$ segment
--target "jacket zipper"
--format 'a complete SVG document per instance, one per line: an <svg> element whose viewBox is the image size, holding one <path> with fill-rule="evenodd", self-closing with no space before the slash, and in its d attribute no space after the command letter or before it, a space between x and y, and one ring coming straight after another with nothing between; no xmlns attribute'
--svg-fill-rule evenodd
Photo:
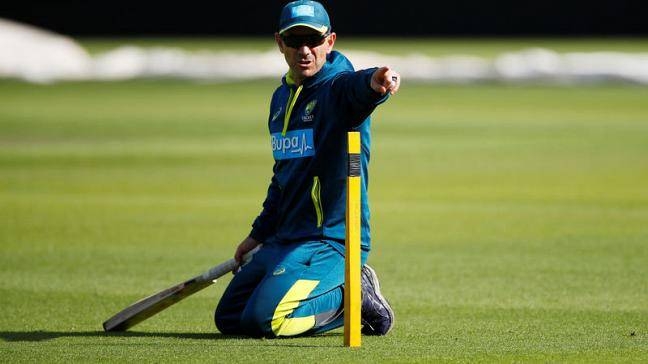
<svg viewBox="0 0 648 364"><path fill-rule="evenodd" d="M318 176L314 176L312 188L311 193L312 200L314 205L317 217L317 228L321 227L323 222L323 214L321 202L320 193L321 188L320 181Z"/></svg>
<svg viewBox="0 0 648 364"><path fill-rule="evenodd" d="M285 135L287 131L291 113L299 95L302 89L303 84L302 86L301 84L294 92L292 88L290 90L290 95L287 102L285 115L284 118L284 124L282 132L282 136L286 136Z"/></svg>

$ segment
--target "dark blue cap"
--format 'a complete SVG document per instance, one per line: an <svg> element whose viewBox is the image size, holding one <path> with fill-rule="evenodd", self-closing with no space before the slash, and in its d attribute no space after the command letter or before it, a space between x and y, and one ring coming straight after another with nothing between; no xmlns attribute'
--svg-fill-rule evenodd
<svg viewBox="0 0 648 364"><path fill-rule="evenodd" d="M287 3L282 10L279 25L279 32L280 34L291 28L298 26L304 26L315 30L321 34L329 33L331 28L329 16L321 3L315 1L305 0L301 0Z"/></svg>

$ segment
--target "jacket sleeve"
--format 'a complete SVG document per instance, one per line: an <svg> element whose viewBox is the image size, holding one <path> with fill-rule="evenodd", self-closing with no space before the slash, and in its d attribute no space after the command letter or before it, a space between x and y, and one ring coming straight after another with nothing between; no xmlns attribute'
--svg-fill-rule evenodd
<svg viewBox="0 0 648 364"><path fill-rule="evenodd" d="M371 68L354 72L347 72L342 74L335 79L332 85L333 92L335 93L339 108L337 109L344 112L345 119L349 121L351 127L359 126L373 111L377 106L386 101L389 97L389 93L383 95L374 91L371 87L371 77L377 68Z"/></svg>
<svg viewBox="0 0 648 364"><path fill-rule="evenodd" d="M279 215L278 211L279 201L281 197L281 188L275 176L273 174L266 198L263 204L263 209L259 216L255 220L252 225L252 229L249 236L260 242L263 242L275 233ZM273 172L275 171L276 167L276 162L273 168Z"/></svg>

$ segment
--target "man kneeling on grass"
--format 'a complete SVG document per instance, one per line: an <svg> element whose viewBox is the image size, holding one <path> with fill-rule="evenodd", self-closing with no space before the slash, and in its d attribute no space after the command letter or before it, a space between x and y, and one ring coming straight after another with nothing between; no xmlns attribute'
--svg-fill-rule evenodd
<svg viewBox="0 0 648 364"><path fill-rule="evenodd" d="M370 113L399 89L401 76L387 67L355 71L349 60L333 49L337 34L332 32L329 17L323 6L319 2L302 0L289 3L283 8L275 40L288 65L289 69L272 98L268 122L274 160L273 175L261 213L254 222L251 232L236 249L235 258L240 263L244 254L263 244L249 263L243 265L227 287L216 309L215 322L218 329L225 334L271 337L317 334L343 326L345 210L347 163L347 131L361 132L361 176L362 313L363 333L369 335L385 335L394 325L394 314L387 300L382 296L375 271L365 263L370 249L369 210L367 194L370 141Z"/></svg>

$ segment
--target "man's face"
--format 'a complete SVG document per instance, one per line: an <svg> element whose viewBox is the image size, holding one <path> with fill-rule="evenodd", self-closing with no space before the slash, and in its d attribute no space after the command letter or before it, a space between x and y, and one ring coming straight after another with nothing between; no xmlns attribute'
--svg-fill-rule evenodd
<svg viewBox="0 0 648 364"><path fill-rule="evenodd" d="M321 37L317 32L312 29L307 27L298 26L288 30L281 35L275 33L275 39L290 69L294 80L299 84L306 78L314 75L321 70L326 61L326 55L331 52L337 35L333 33L325 37ZM290 40L286 41L282 37L294 40L299 44L291 44Z"/></svg>

